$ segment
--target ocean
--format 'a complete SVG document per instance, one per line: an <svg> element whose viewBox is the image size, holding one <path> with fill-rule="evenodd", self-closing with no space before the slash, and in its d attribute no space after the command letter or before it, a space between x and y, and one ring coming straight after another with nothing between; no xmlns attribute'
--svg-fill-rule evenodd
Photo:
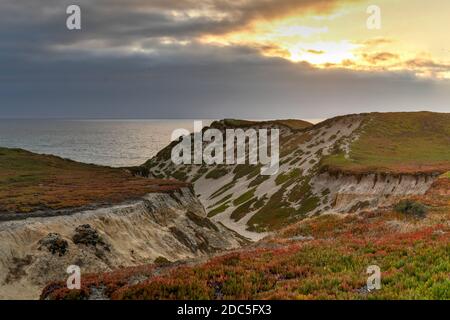
<svg viewBox="0 0 450 320"><path fill-rule="evenodd" d="M155 155L160 150L170 143L171 134L174 129L183 128L193 131L193 120L34 120L10 120L2 119L0 123L0 147L21 148L38 153L51 154L82 162L116 167L140 165ZM213 120L204 120L202 125L209 125Z"/></svg>
<svg viewBox="0 0 450 320"><path fill-rule="evenodd" d="M33 119L28 120L16 119L0 119L0 147L20 148L38 153L55 155L81 162L116 167L141 165L170 143L171 135L174 129L183 128L193 132L193 120L50 120ZM209 125L215 120L203 120L203 126ZM308 119L314 124L324 119Z"/></svg>

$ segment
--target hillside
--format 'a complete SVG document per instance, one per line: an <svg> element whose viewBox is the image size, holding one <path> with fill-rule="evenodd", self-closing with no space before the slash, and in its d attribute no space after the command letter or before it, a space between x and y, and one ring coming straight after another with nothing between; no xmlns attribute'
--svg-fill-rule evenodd
<svg viewBox="0 0 450 320"><path fill-rule="evenodd" d="M359 137L348 145L349 152L341 151L327 157L323 160L323 164L328 170L332 170L363 173L369 171L376 171L400 173L413 173L444 172L450 169L450 114L439 114L427 112L418 112L416 113L375 113L366 116L360 128L354 132L353 136Z"/></svg>
<svg viewBox="0 0 450 320"><path fill-rule="evenodd" d="M210 126L214 127L218 127L222 126L226 128L247 128L265 126L269 126L274 125L280 127L284 127L288 128L292 130L300 130L311 127L314 125L306 121L296 119L292 119L261 121L255 121L232 119L225 119L222 121L217 121Z"/></svg>
<svg viewBox="0 0 450 320"><path fill-rule="evenodd" d="M127 170L84 164L52 156L36 154L22 150L1 148L0 156L0 299L36 299L46 283L65 277L67 267L74 264L80 266L84 272L102 272L160 261L173 261L191 259L203 259L222 251L237 248L248 243L248 240L222 226L209 221L202 205L195 196L190 185L179 181L135 177Z"/></svg>
<svg viewBox="0 0 450 320"><path fill-rule="evenodd" d="M450 193L450 178L443 176L437 180L427 194L416 199L430 206L425 216L417 216L412 213L393 210L377 210L357 214L335 215L323 215L302 220L283 229L249 247L216 257L208 261L194 264L184 263L154 264L107 273L87 274L81 290L68 291L63 282L51 283L42 291L41 299L90 299L100 287L106 299L310 299L450 299L450 282L448 276L450 269ZM378 265L382 271L381 290L368 291L366 284L367 278L366 270L369 265ZM447 190L446 196L441 193L443 184ZM137 283L133 282L137 278L142 279Z"/></svg>
<svg viewBox="0 0 450 320"><path fill-rule="evenodd" d="M172 181L135 177L125 170L86 164L60 158L55 156L41 155L18 149L0 148L0 213L25 213L46 210L57 210L81 207L88 205L115 204L128 200L138 198L149 192L175 190L187 184L177 181Z"/></svg>
<svg viewBox="0 0 450 320"><path fill-rule="evenodd" d="M423 194L440 174L450 170L450 114L420 112L416 113L378 113L351 115L333 118L313 126L303 122L293 125L291 120L287 122L279 121L252 122L229 120L213 123L212 127L222 129L249 126L253 128L280 128L280 170L276 176L259 176L259 166L246 165L224 166L189 165L174 166L170 159L171 144L143 166L153 177L164 178L171 177L193 183L196 192L211 218L244 235L256 240L263 237L267 231L275 230L314 214L338 212L344 213L376 208L381 205L391 206L402 197Z"/></svg>
<svg viewBox="0 0 450 320"><path fill-rule="evenodd" d="M279 173L273 176L259 176L259 167L247 165L225 166L186 165L174 166L168 157L172 144L136 171L156 177L175 177L192 183L196 193L212 220L256 241L252 244L226 252L218 253L207 261L198 259L159 262L105 273L91 273L85 277L81 290L68 290L63 282L51 282L42 292L41 299L94 299L100 291L103 299L450 299L450 259L450 166L448 131L450 121L449 114L421 113L398 113L388 114L372 113L333 118L313 126L292 127L278 121L252 122L233 120L216 121L212 126L223 130L234 127L281 128L281 161ZM381 271L382 290L369 291L367 287L367 267L377 265Z"/></svg>

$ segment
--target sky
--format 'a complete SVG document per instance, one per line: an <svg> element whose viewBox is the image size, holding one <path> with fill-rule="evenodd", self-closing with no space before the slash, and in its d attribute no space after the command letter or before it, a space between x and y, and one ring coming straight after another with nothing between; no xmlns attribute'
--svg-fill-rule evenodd
<svg viewBox="0 0 450 320"><path fill-rule="evenodd" d="M193 119L246 118L252 119L287 118L320 119L342 114L380 111L424 111L450 112L450 1L446 0L149 0L1 0L0 5L0 118L180 118ZM71 3L81 7L81 30L68 30L66 9Z"/></svg>

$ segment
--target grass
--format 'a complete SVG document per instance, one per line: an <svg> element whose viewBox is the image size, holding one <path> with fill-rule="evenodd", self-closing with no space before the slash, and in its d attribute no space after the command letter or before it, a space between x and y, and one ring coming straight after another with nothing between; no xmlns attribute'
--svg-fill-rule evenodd
<svg viewBox="0 0 450 320"><path fill-rule="evenodd" d="M186 172L185 172L181 169L179 170L178 170L172 173L172 176L176 179L182 181L183 181L187 180L187 176Z"/></svg>
<svg viewBox="0 0 450 320"><path fill-rule="evenodd" d="M122 269L109 273L84 275L81 290L68 291L64 281L50 283L43 291L41 299L87 299L95 288L103 288L107 297L113 299L183 299L187 300L206 299L354 299L450 299L450 224L450 208L449 179L443 178L437 180L425 195L413 197L412 201L425 204L429 210L426 216L419 217L388 209L347 215L324 215L308 218L292 223L260 242L258 246L251 246L215 257L206 262L170 267L163 271L154 264L130 269ZM381 268L381 289L368 292L366 286L368 277L366 268L375 264ZM132 285L130 279L148 279Z"/></svg>
<svg viewBox="0 0 450 320"><path fill-rule="evenodd" d="M443 211L435 210L427 218L418 220L395 212L372 212L359 215L336 216L328 215L307 219L292 225L266 241L268 245L257 248L250 248L216 257L209 261L195 266L182 266L154 276L139 284L128 284L130 275L125 271L86 276L81 290L74 293L68 292L63 282L50 284L44 290L42 298L59 299L78 299L88 297L93 287L104 285L109 298L116 299L257 299L355 299L450 299L450 281L448 277L450 270L450 226L446 223L450 215L449 207ZM367 267L375 264L381 268L381 290L366 291ZM148 273L152 265L135 272ZM305 240L294 240L296 236L310 236ZM394 225L401 225L402 229L395 229Z"/></svg>
<svg viewBox="0 0 450 320"><path fill-rule="evenodd" d="M281 174L278 175L275 180L276 185L280 185L290 180L295 179L301 176L302 175L302 171L296 167L289 172Z"/></svg>
<svg viewBox="0 0 450 320"><path fill-rule="evenodd" d="M226 166L217 166L217 167L208 172L205 177L207 179L218 179L224 176L228 173L228 170Z"/></svg>
<svg viewBox="0 0 450 320"><path fill-rule="evenodd" d="M246 215L252 211L251 207L258 199L255 197L242 204L239 206L231 213L230 218L237 222L238 221L242 219Z"/></svg>
<svg viewBox="0 0 450 320"><path fill-rule="evenodd" d="M140 197L149 192L174 190L185 184L172 180L147 179L133 176L126 170L79 163L54 156L36 154L18 149L0 148L0 212L26 213L38 210L55 210L79 207L94 204L113 204Z"/></svg>
<svg viewBox="0 0 450 320"><path fill-rule="evenodd" d="M225 211L229 207L229 203L227 201L216 208L208 212L208 217L212 217L216 215Z"/></svg>
<svg viewBox="0 0 450 320"><path fill-rule="evenodd" d="M260 172L260 170L261 166L259 165L239 164L241 165L236 165L236 166L233 171L234 176L233 179L236 180L241 178L245 176L252 176L248 178L251 178L257 176Z"/></svg>
<svg viewBox="0 0 450 320"><path fill-rule="evenodd" d="M427 206L426 206L421 203L406 199L399 202L394 208L396 211L404 214L417 216L421 217L425 216L428 211L428 210Z"/></svg>
<svg viewBox="0 0 450 320"><path fill-rule="evenodd" d="M209 207L209 208L213 208L225 202L226 202L232 198L233 194L230 194L226 196L221 199Z"/></svg>
<svg viewBox="0 0 450 320"><path fill-rule="evenodd" d="M261 208L252 216L248 222L249 230L254 231L265 231L278 229L284 225L286 225L291 217L295 214L296 210L288 203L283 199L283 195L286 189L282 188L272 195L265 205Z"/></svg>
<svg viewBox="0 0 450 320"><path fill-rule="evenodd" d="M378 171L407 173L446 172L450 169L450 114L442 114L426 112L418 112L414 113L375 113L366 115L363 126L357 132L359 138L351 144L349 158L345 157L343 152L337 152L323 160L322 165L332 170L355 172Z"/></svg>
<svg viewBox="0 0 450 320"><path fill-rule="evenodd" d="M226 127L235 128L243 128L248 127L268 125L272 125L285 126L293 130L301 130L312 126L312 124L308 122L302 120L294 119L276 120L264 121L250 121L246 120L228 119L224 119L223 121Z"/></svg>
<svg viewBox="0 0 450 320"><path fill-rule="evenodd" d="M269 179L271 177L268 175L258 175L249 183L248 188L252 188L253 187L258 186L264 182L265 181Z"/></svg>
<svg viewBox="0 0 450 320"><path fill-rule="evenodd" d="M233 205L237 206L244 203L245 202L249 200L253 197L256 190L256 188L252 188L254 189L249 190L237 198L233 201Z"/></svg>
<svg viewBox="0 0 450 320"><path fill-rule="evenodd" d="M261 232L277 230L291 223L296 220L306 216L306 214L310 213L316 209L320 203L321 199L313 194L311 190L310 179L301 175L301 171L294 169L289 172L278 176L279 180L277 184L282 184L282 187L269 198L267 202L258 207L258 211L248 220L249 230L254 231ZM287 190L293 183L294 185L291 189ZM294 204L298 205L298 208L294 208Z"/></svg>
<svg viewBox="0 0 450 320"><path fill-rule="evenodd" d="M219 189L213 193L210 197L210 199L213 199L221 195L235 186L236 182L236 180L232 180L231 182L224 185Z"/></svg>

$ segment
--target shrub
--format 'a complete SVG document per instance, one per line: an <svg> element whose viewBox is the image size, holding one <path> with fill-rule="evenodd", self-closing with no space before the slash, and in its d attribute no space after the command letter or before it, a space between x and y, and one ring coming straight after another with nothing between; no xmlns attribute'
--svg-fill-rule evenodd
<svg viewBox="0 0 450 320"><path fill-rule="evenodd" d="M72 241L76 244L80 244L95 246L99 245L107 247L106 243L104 241L96 229L92 228L90 224L79 225L75 230L75 233L72 238Z"/></svg>
<svg viewBox="0 0 450 320"><path fill-rule="evenodd" d="M159 266L166 266L171 264L171 260L170 262L167 258L161 256L157 257L154 261L154 265L155 264Z"/></svg>
<svg viewBox="0 0 450 320"><path fill-rule="evenodd" d="M410 200L402 200L394 207L395 211L405 214L423 217L428 211L428 207L421 203Z"/></svg>
<svg viewBox="0 0 450 320"><path fill-rule="evenodd" d="M38 242L39 246L39 250L44 247L48 249L48 251L55 255L57 252L60 257L64 255L68 249L68 242L62 238L60 234L56 233L49 233L49 234Z"/></svg>
<svg viewBox="0 0 450 320"><path fill-rule="evenodd" d="M135 176L149 177L150 173L150 171L147 167L141 166L133 166L135 167L131 167L127 168L132 175Z"/></svg>

